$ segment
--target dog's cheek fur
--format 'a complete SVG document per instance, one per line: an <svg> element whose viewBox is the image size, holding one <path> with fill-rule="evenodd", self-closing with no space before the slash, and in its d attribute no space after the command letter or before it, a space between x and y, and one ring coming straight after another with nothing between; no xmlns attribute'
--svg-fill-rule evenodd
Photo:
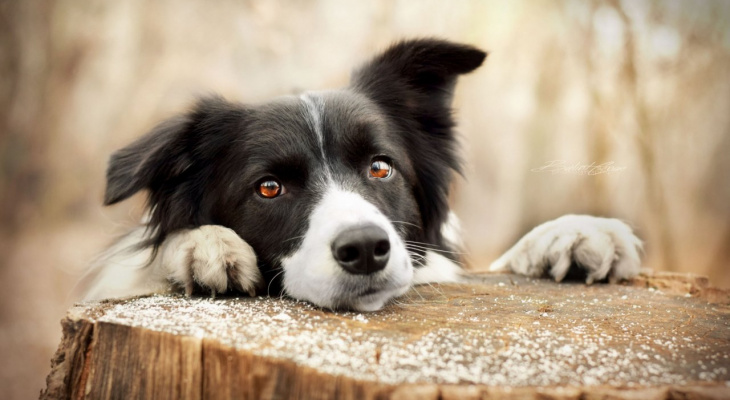
<svg viewBox="0 0 730 400"><path fill-rule="evenodd" d="M375 180L367 181L359 193L362 197L376 206L388 219L403 239L407 241L422 241L421 217L419 211L419 207L410 189L416 181L409 181L408 176L395 166L395 175L388 181L383 182ZM407 152L395 156L402 160L408 157Z"/></svg>
<svg viewBox="0 0 730 400"><path fill-rule="evenodd" d="M281 270L280 260L294 251L298 248L308 227L307 217L311 211L310 201L300 195L296 200L293 196L286 195L273 199L266 199L258 198L251 190L242 190L244 198L239 197L238 206L223 205L215 208L212 218L213 223L229 227L253 248L258 257L259 268L266 282L272 284L267 287L270 294L277 295L280 291L280 281L274 279Z"/></svg>

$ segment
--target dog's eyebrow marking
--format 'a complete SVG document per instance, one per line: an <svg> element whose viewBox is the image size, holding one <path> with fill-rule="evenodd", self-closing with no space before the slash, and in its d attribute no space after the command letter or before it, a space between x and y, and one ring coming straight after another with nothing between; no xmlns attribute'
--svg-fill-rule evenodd
<svg viewBox="0 0 730 400"><path fill-rule="evenodd" d="M323 119L324 103L323 99L315 94L306 93L299 96L302 102L303 102L306 110L306 120L308 125L314 132L318 142L322 159L325 163L325 172L330 181L332 179L332 175L328 165L326 163L327 158L325 154L324 145Z"/></svg>

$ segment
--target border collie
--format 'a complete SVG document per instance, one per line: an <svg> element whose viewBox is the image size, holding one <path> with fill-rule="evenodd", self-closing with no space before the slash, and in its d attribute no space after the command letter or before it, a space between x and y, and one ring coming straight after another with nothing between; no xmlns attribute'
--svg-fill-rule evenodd
<svg viewBox="0 0 730 400"><path fill-rule="evenodd" d="M377 310L418 283L459 281L462 277L458 221L447 207L452 175L461 169L450 106L456 78L481 66L487 53L473 47L432 38L398 42L354 72L349 87L282 97L264 104L246 105L211 97L200 100L189 112L166 121L110 158L104 204L115 204L142 190L148 190L148 215L142 225L111 246L91 267L92 284L85 298L94 299L144 294L179 288L190 294L194 291L285 294L330 309ZM491 266L491 270L505 270L532 276L550 275L560 282L574 263L586 271L587 281L627 279L639 272L641 243L623 221L571 214L536 227Z"/></svg>

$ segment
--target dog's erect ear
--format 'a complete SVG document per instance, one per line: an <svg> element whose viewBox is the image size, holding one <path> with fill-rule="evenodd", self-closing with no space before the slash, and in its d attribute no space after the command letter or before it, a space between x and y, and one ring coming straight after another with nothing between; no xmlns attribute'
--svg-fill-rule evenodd
<svg viewBox="0 0 730 400"><path fill-rule="evenodd" d="M107 184L104 201L105 206L124 200L142 189L149 188L155 181L171 179L183 172L190 163L184 150L184 135L190 124L189 116L179 116L170 119L160 124L151 131L128 146L116 152L111 156L107 171Z"/></svg>
<svg viewBox="0 0 730 400"><path fill-rule="evenodd" d="M451 112L452 93L458 75L470 72L480 66L486 57L486 53L474 47L433 39L420 39L397 43L353 73L351 85L353 89L365 95L377 104L390 118L409 147L418 181L414 186L414 194L419 205L423 226L423 240L433 244L441 243L441 228L448 215L448 191L453 176L452 171L460 171L460 159L452 130L454 123Z"/></svg>
<svg viewBox="0 0 730 400"><path fill-rule="evenodd" d="M397 43L353 73L352 86L368 95L374 100L387 108L394 108L396 112L407 111L418 113L443 112L449 109L454 85L458 75L468 73L479 67L487 56L485 52L471 46L434 39L417 39Z"/></svg>

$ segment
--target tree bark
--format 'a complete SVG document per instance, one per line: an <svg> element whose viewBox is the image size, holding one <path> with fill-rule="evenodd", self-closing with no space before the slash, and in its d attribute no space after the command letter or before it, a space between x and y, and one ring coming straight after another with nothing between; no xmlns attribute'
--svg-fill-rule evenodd
<svg viewBox="0 0 730 400"><path fill-rule="evenodd" d="M190 298L174 295L160 295L76 305L62 322L64 336L52 364L42 399L127 399L131 398L178 399L259 399L348 399L411 398L417 399L540 398L568 399L587 398L730 398L730 293L709 287L705 278L676 274L644 275L623 285L591 285L552 282L509 275L485 275L473 284L420 286L381 311L370 313L332 312L286 298Z"/></svg>

